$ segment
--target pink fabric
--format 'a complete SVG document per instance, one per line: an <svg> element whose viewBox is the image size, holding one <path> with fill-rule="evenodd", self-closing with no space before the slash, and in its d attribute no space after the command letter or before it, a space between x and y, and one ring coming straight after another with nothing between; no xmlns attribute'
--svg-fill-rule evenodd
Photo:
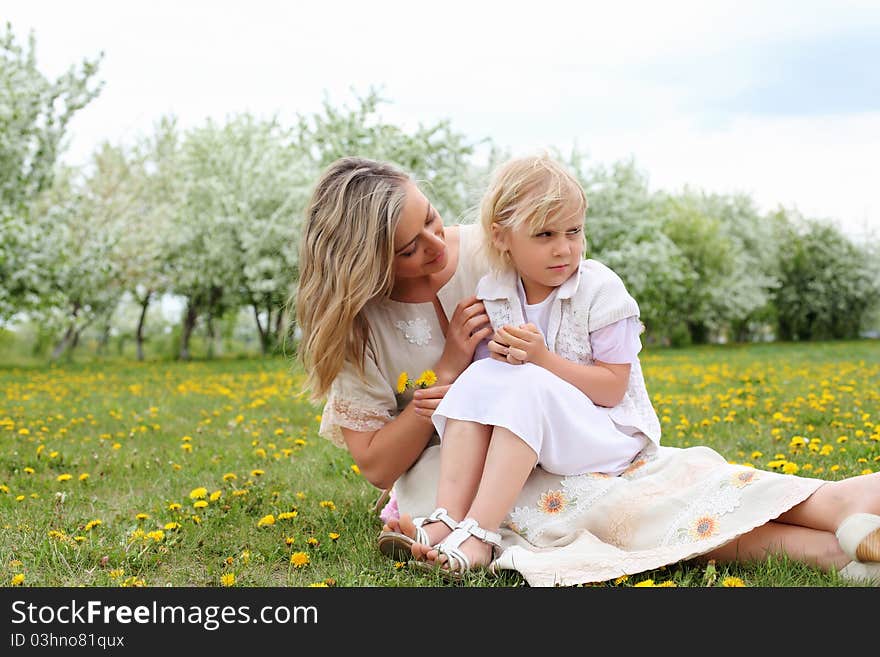
<svg viewBox="0 0 880 657"><path fill-rule="evenodd" d="M629 317L592 332L590 337L593 359L612 364L622 364L635 362L638 354L642 347L640 339L641 323L637 317Z"/></svg>
<svg viewBox="0 0 880 657"><path fill-rule="evenodd" d="M400 515L397 503L396 495L393 488L390 493L390 496L388 501L380 513L380 518L383 523L387 523L390 519L399 519Z"/></svg>

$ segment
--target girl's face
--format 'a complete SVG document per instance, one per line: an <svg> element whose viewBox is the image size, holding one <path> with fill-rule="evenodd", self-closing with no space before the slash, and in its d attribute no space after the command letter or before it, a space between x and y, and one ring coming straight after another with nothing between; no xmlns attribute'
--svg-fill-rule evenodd
<svg viewBox="0 0 880 657"><path fill-rule="evenodd" d="M515 229L502 229L493 224L494 242L498 248L507 252L523 283L528 303L533 304L542 301L576 271L582 258L584 248L583 229L583 216L567 214L551 220L537 230L523 224Z"/></svg>
<svg viewBox="0 0 880 657"><path fill-rule="evenodd" d="M448 258L442 218L414 183L408 182L406 189L406 197L394 238L394 273L395 279L424 277L442 271L448 262Z"/></svg>

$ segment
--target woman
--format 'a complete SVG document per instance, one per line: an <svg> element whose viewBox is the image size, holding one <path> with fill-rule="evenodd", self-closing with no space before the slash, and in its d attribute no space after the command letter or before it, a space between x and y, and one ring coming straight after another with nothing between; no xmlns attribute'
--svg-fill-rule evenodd
<svg viewBox="0 0 880 657"><path fill-rule="evenodd" d="M477 345L492 334L485 308L473 295L477 281L485 272L477 226L444 227L442 219L415 183L399 169L387 163L351 157L335 161L319 179L308 208L301 246L297 317L303 335L299 350L315 400L326 398L320 432L338 446L347 448L366 478L379 489L394 487L402 517L386 526L379 540L394 553L409 548L420 536L421 524L440 521L453 527L460 520L441 513L423 517L434 508L440 455L430 417L452 382L470 363ZM850 579L880 584L880 473L831 482L733 466L708 447L682 449L662 447L641 453L627 470L615 477L593 474L562 478L535 467L501 531L504 551L491 567L519 570L530 585L563 585L602 581L697 557L722 561L751 561L775 552L826 570L833 569ZM430 369L437 374L437 384L414 392L397 386L402 372L415 373Z"/></svg>

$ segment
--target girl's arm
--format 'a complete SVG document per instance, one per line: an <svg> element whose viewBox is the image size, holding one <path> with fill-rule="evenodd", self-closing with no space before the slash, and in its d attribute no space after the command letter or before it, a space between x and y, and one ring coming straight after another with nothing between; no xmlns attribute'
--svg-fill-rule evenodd
<svg viewBox="0 0 880 657"><path fill-rule="evenodd" d="M615 364L596 361L591 365L583 365L569 361L548 349L541 333L533 324L526 324L521 327L505 326L497 332L495 341L505 346L508 350L507 357L510 362L531 362L548 370L579 389L597 405L612 407L618 404L622 400L628 386L631 364Z"/></svg>

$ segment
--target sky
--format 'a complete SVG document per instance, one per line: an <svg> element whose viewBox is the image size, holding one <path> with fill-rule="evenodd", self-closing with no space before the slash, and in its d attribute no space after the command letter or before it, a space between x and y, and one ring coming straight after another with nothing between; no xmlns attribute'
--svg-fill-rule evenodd
<svg viewBox="0 0 880 657"><path fill-rule="evenodd" d="M101 94L72 120L65 162L83 164L102 140L125 144L150 133L161 116L174 114L183 128L245 112L292 122L297 115L318 112L323 102L352 106L373 87L388 101L380 106L381 117L408 130L444 119L474 142L487 138L518 156L546 148L579 149L594 165L632 158L655 190L680 191L685 185L713 193L746 193L766 212L783 205L812 218L834 221L852 238L880 236L880 65L880 2L863 0L602 2L451 0L441 3L388 1L172 0L1 0L0 21L11 23L20 43L33 31L38 65L46 75L58 76L76 62L103 54L98 77L105 82Z"/></svg>

